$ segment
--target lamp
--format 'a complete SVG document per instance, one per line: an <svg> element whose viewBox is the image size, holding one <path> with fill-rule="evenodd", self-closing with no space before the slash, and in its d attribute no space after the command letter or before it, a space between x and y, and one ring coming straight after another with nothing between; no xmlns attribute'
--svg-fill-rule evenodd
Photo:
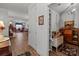
<svg viewBox="0 0 79 59"><path fill-rule="evenodd" d="M0 41L3 40L4 40L4 35L3 37L2 33L5 27L3 21L0 20Z"/></svg>
<svg viewBox="0 0 79 59"><path fill-rule="evenodd" d="M4 24L3 21L0 21L0 34L2 32L4 28Z"/></svg>

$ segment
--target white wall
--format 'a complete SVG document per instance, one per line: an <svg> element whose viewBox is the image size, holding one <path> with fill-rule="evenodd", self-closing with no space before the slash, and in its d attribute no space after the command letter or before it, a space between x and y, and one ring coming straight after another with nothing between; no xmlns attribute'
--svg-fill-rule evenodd
<svg viewBox="0 0 79 59"><path fill-rule="evenodd" d="M54 10L50 9L51 11L50 10L51 16L51 31L58 31L59 30L59 26L60 24L59 23L60 17L59 13L55 12Z"/></svg>
<svg viewBox="0 0 79 59"><path fill-rule="evenodd" d="M44 55L49 55L49 51L48 53L49 49L49 13L48 4L43 4L45 3L41 4L43 3L40 4L40 3L36 4L31 4L29 7L29 45L31 45L38 53L38 54L43 56ZM38 16L42 16L40 15L44 15L44 25L38 25Z"/></svg>
<svg viewBox="0 0 79 59"><path fill-rule="evenodd" d="M66 12L61 15L61 19L62 23L61 22L61 27L64 26L64 22L66 21L70 21L75 20L74 17L74 15L70 13Z"/></svg>
<svg viewBox="0 0 79 59"><path fill-rule="evenodd" d="M15 11L8 10L8 16L12 16L22 19L28 19L28 15L27 14L19 13Z"/></svg>
<svg viewBox="0 0 79 59"><path fill-rule="evenodd" d="M67 21L75 20L73 21L75 22L74 26L77 27L77 23L76 25L77 19L76 21L77 12L76 11L72 12L73 9L77 7L73 6L72 7L66 10L65 11L65 12L61 14L61 21L62 21L60 25L61 25L62 28L64 26L64 22Z"/></svg>
<svg viewBox="0 0 79 59"><path fill-rule="evenodd" d="M38 20L37 23L37 39L39 40L38 43L38 50L36 51L38 51L40 55L49 55L49 13L48 4L41 3L43 4L37 4L37 17L42 15L44 15L44 25L40 26L38 24ZM38 19L39 18L37 18L37 19Z"/></svg>
<svg viewBox="0 0 79 59"><path fill-rule="evenodd" d="M79 28L79 4L77 4L75 8L76 8L76 12L75 23L75 27Z"/></svg>
<svg viewBox="0 0 79 59"><path fill-rule="evenodd" d="M36 42L37 38L36 27L36 5L35 4L31 4L29 7L29 45L30 45L35 49L37 49L36 43L38 42ZM34 8L34 6L35 6L35 7Z"/></svg>

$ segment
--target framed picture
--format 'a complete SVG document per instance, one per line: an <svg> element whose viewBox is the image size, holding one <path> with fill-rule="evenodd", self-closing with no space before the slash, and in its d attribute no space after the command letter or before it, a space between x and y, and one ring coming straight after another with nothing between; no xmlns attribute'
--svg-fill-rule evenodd
<svg viewBox="0 0 79 59"><path fill-rule="evenodd" d="M40 16L38 18L38 24L40 25L44 25L44 15Z"/></svg>
<svg viewBox="0 0 79 59"><path fill-rule="evenodd" d="M73 28L74 24L74 21L73 20L71 21L65 21L65 26L68 25L72 26Z"/></svg>

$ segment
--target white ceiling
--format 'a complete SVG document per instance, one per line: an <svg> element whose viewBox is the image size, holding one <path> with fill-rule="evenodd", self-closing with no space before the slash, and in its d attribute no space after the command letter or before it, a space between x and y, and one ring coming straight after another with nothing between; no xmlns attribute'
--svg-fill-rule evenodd
<svg viewBox="0 0 79 59"><path fill-rule="evenodd" d="M63 13L61 12L65 11L65 9L66 9L72 4L68 3L53 3L49 5L50 8L59 13Z"/></svg>
<svg viewBox="0 0 79 59"><path fill-rule="evenodd" d="M19 13L28 14L28 8L30 4L31 3L0 3L0 8L3 8L8 9L12 11L18 12ZM49 6L49 7L59 13L63 12L64 10L68 8L71 4L72 3L51 3Z"/></svg>
<svg viewBox="0 0 79 59"><path fill-rule="evenodd" d="M3 8L8 9L12 11L14 11L20 13L27 14L28 13L28 9L29 3L0 3L0 8Z"/></svg>

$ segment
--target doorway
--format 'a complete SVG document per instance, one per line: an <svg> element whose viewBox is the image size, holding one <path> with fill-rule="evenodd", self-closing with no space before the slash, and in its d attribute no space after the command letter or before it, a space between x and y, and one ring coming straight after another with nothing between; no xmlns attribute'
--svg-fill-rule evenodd
<svg viewBox="0 0 79 59"><path fill-rule="evenodd" d="M56 3L54 4L53 2L51 5L50 3L49 10L49 55L52 56L75 56L79 55L79 50L78 52L79 47L77 45L79 41L78 39L78 27L74 27L77 26L77 21L76 23L77 19L76 17L79 16L77 14L78 10L77 12L77 6L76 8L77 4L72 3L74 4L70 3L71 4L65 3ZM76 40L74 44L72 44L74 41L74 37L75 33L74 35L75 32L77 35L76 36ZM62 7L62 11L61 9ZM71 24L72 22L72 26ZM61 11L58 11L59 10Z"/></svg>

